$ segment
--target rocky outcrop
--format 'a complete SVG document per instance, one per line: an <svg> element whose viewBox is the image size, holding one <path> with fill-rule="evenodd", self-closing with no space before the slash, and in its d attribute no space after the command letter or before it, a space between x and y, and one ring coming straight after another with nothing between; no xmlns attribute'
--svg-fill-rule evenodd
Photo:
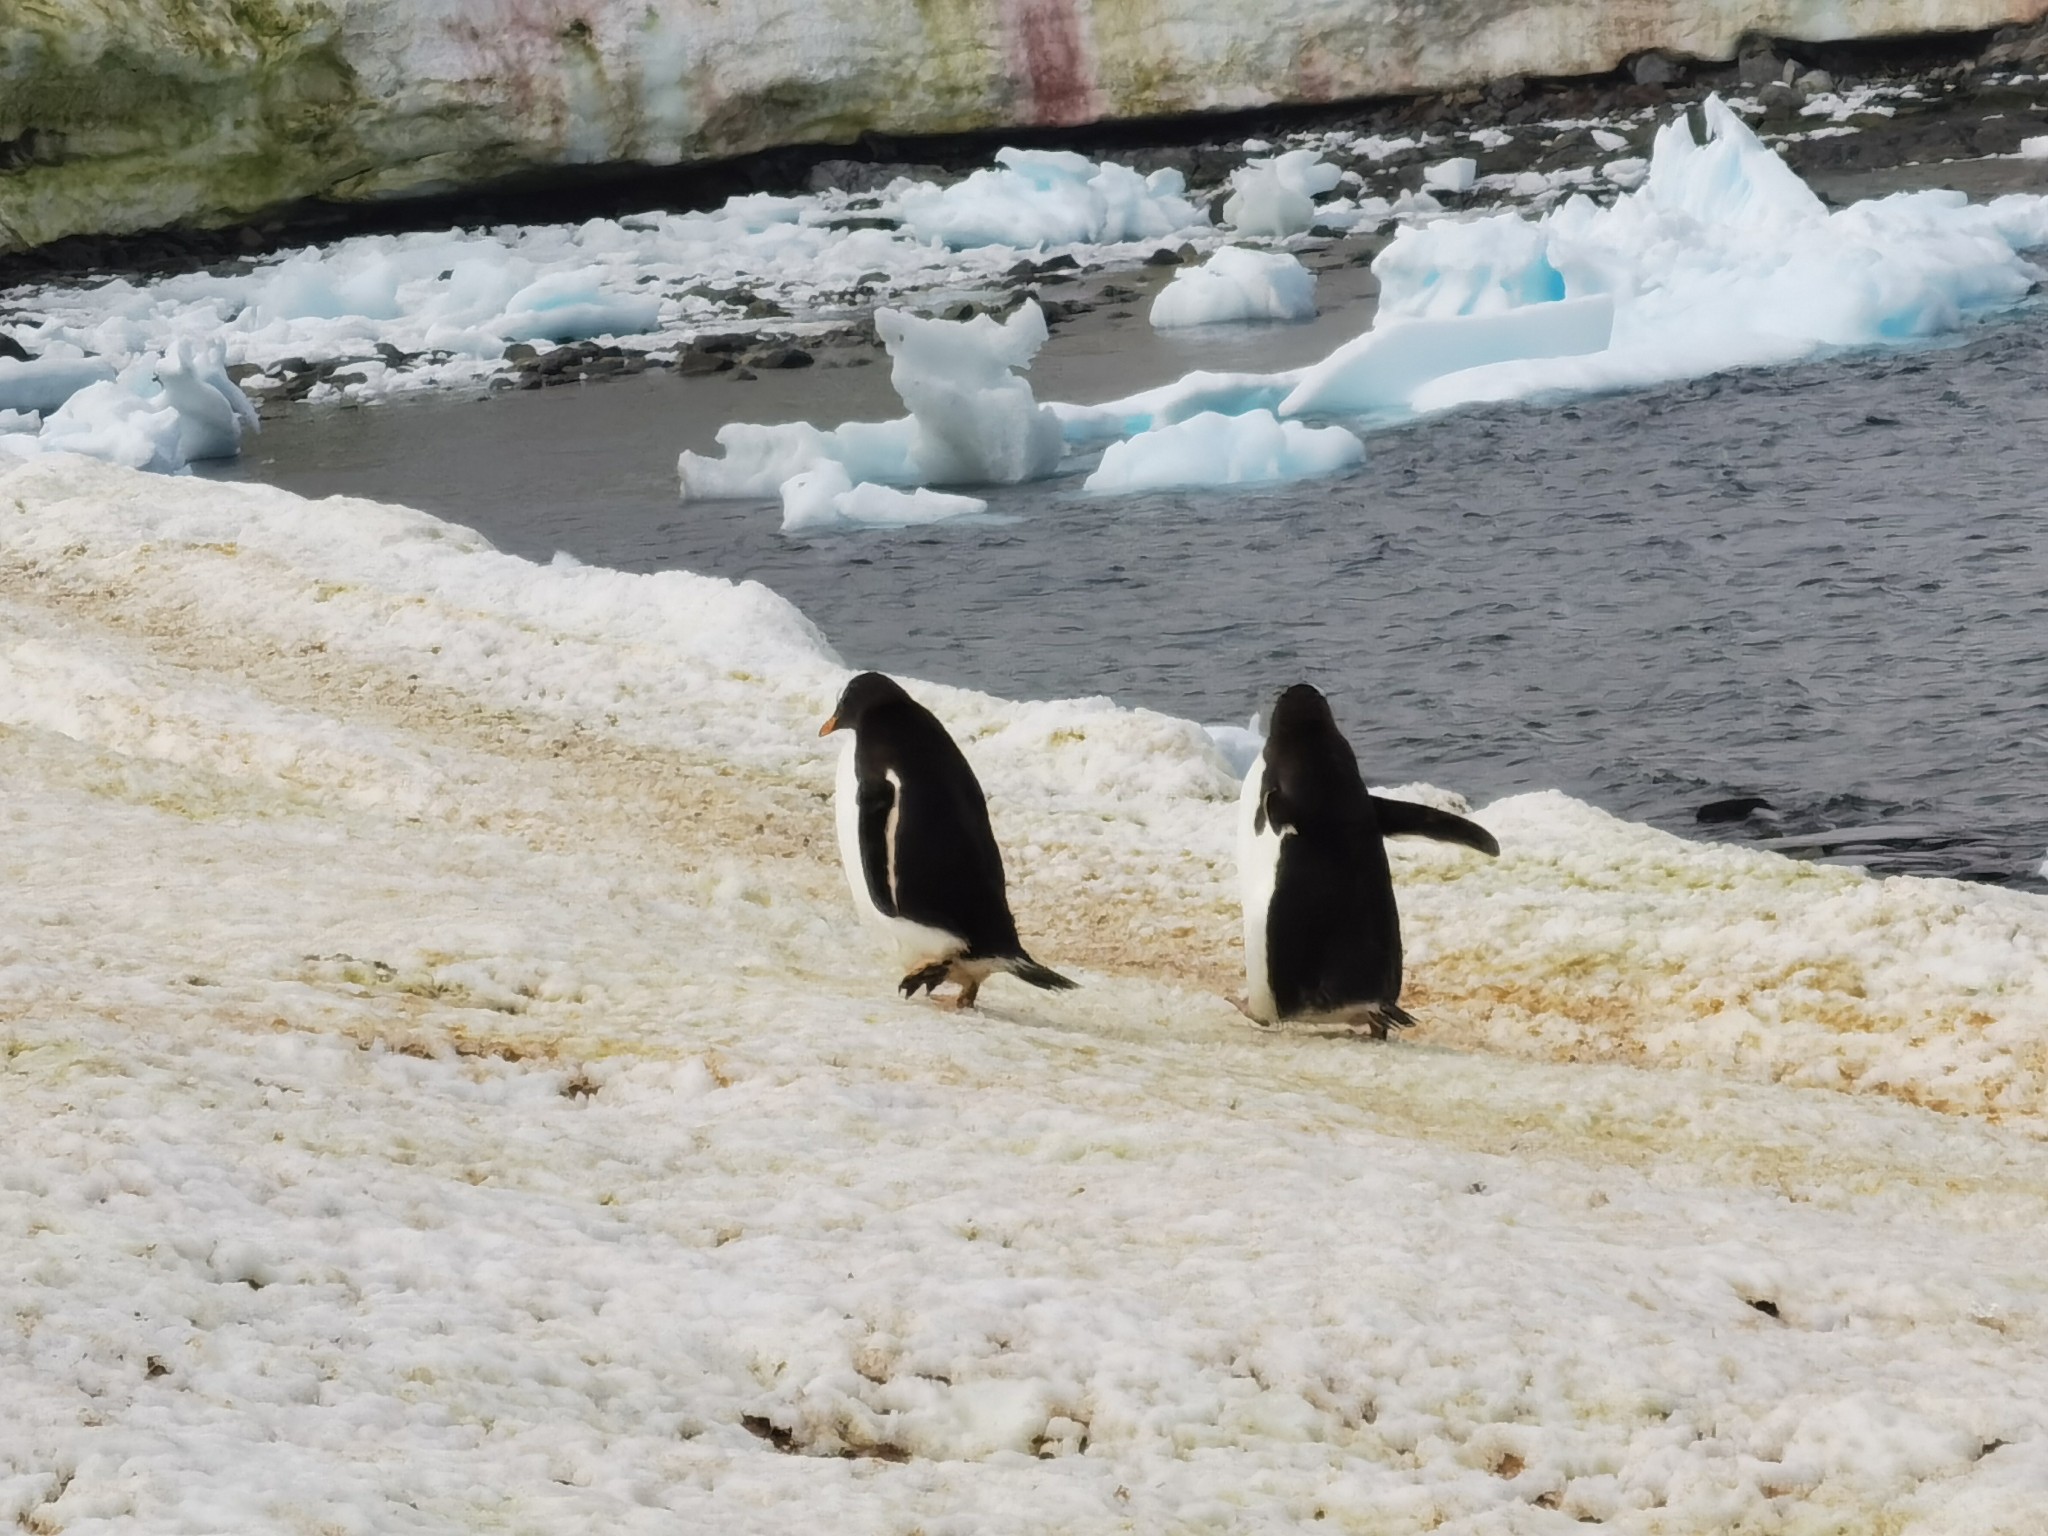
<svg viewBox="0 0 2048 1536"><path fill-rule="evenodd" d="M1747 32L1817 41L2031 22L2048 10L2045 0L1312 0L842 0L11 0L0 8L0 252L72 234L230 223L295 199L365 200L449 191L531 171L604 164L673 165L790 144L848 142L865 131L922 135L1438 90L1516 74L1565 75L1602 72L1647 49L1725 60Z"/></svg>

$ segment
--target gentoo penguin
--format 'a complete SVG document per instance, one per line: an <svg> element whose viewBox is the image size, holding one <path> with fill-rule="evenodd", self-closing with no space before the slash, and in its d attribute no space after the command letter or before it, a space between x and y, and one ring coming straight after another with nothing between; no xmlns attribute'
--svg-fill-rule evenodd
<svg viewBox="0 0 2048 1536"><path fill-rule="evenodd" d="M1371 796L1323 695L1304 683L1283 691L1272 712L1267 744L1246 777L1239 804L1239 861L1249 993L1245 1010L1255 1021L1337 1024L1384 1039L1390 1027L1406 1027L1415 1021L1399 1005L1403 969L1399 921L1383 837L1415 834L1497 855L1499 845L1485 829L1461 817L1414 803Z"/></svg>
<svg viewBox="0 0 2048 1536"><path fill-rule="evenodd" d="M908 971L899 985L906 998L950 980L961 987L954 1006L970 1008L984 979L1001 970L1042 989L1069 989L1076 983L1032 960L1022 947L1006 897L1004 870L981 788L960 750L934 715L883 674L866 672L849 681L820 736L845 728L854 734L841 756L834 796L839 846L854 904L865 922L892 931Z"/></svg>

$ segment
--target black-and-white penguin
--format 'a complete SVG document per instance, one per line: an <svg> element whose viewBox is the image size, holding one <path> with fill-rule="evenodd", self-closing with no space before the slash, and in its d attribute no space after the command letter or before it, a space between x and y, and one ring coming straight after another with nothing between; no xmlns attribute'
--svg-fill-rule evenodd
<svg viewBox="0 0 2048 1536"><path fill-rule="evenodd" d="M819 735L849 729L854 735L840 756L834 805L840 852L854 903L864 921L892 933L908 971L899 987L906 997L951 980L960 987L955 1006L970 1008L984 979L1001 970L1042 989L1069 989L1076 983L1033 960L1023 949L1007 902L1004 870L982 790L963 754L936 717L887 676L869 671L851 679Z"/></svg>
<svg viewBox="0 0 2048 1536"><path fill-rule="evenodd" d="M1305 683L1286 688L1273 708L1266 747L1245 778L1240 800L1238 848L1249 991L1245 1011L1259 1023L1333 1024L1384 1039L1390 1027L1407 1027L1415 1021L1399 1005L1403 976L1399 919L1383 838L1401 835L1423 836L1498 855L1498 843L1485 829L1464 818L1419 804L1369 795L1349 744L1339 730L1323 695Z"/></svg>

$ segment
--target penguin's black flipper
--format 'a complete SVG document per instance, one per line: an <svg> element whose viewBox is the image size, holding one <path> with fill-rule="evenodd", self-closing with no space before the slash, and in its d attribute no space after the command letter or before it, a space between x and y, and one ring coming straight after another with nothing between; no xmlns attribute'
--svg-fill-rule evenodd
<svg viewBox="0 0 2048 1536"><path fill-rule="evenodd" d="M1372 809L1382 837L1417 836L1464 846L1491 856L1499 856L1499 843L1486 829L1463 817L1415 802L1370 795Z"/></svg>
<svg viewBox="0 0 2048 1536"><path fill-rule="evenodd" d="M861 780L856 793L860 854L865 883L876 910L885 917L895 917L898 911L888 825L897 797L896 788L884 777Z"/></svg>
<svg viewBox="0 0 2048 1536"><path fill-rule="evenodd" d="M1074 990L1078 984L1072 980L1026 957L1021 957L1008 963L1009 972L1020 980L1039 988L1049 990Z"/></svg>

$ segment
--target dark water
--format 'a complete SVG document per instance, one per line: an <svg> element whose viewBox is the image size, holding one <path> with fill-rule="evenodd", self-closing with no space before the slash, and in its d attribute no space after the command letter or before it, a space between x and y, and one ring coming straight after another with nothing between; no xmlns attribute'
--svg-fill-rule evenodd
<svg viewBox="0 0 2048 1536"><path fill-rule="evenodd" d="M1485 799L1552 786L1624 815L1708 837L1764 841L1838 829L1788 850L1908 871L2020 883L2038 890L2048 825L2048 311L2036 306L1940 348L1858 354L1594 400L1477 409L1369 437L1370 463L1351 478L1278 490L1086 499L1073 479L993 495L1014 522L788 539L768 504L676 505L672 457L726 420L896 415L883 367L807 372L742 385L661 378L476 404L401 405L287 424L239 472L315 493L342 489L405 500L478 527L506 549L643 570L671 566L766 581L817 620L850 662L1029 698L1097 693L1211 722L1242 722L1283 684L1306 677L1330 694L1373 780L1427 779ZM1098 398L1197 366L1270 366L1320 354L1361 321L1248 336L1228 359L1125 355L1157 344L1127 321L1059 341L1032 374L1043 398ZM1777 812L1726 827L1694 827L1695 807L1737 793L1766 796Z"/></svg>

